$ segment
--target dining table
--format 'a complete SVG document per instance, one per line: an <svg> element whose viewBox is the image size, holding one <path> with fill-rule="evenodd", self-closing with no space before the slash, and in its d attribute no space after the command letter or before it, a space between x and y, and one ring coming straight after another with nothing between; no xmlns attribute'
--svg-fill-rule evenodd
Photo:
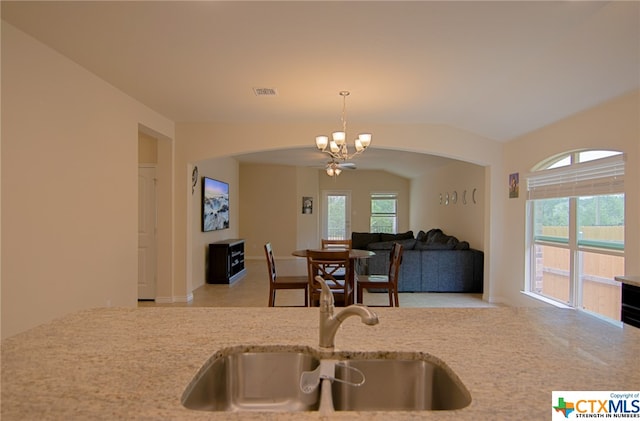
<svg viewBox="0 0 640 421"><path fill-rule="evenodd" d="M357 289L356 281L357 283L356 262L360 259L367 259L375 255L375 252L369 250L355 249L348 249L349 253L349 257L353 270L349 271L349 276L347 277L347 281L352 289L353 293L350 300L344 305L350 305L357 301L357 297L355 297ZM307 258L309 249L300 249L292 252L292 256ZM339 248L332 247L329 249L311 249L315 251L333 251L342 250Z"/></svg>

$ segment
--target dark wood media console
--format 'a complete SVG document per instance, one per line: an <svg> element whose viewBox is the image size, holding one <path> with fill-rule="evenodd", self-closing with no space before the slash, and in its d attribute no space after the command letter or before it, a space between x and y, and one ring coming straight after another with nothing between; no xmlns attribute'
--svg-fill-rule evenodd
<svg viewBox="0 0 640 421"><path fill-rule="evenodd" d="M207 283L214 284L231 284L246 274L245 264L244 239L230 239L209 244L208 256Z"/></svg>

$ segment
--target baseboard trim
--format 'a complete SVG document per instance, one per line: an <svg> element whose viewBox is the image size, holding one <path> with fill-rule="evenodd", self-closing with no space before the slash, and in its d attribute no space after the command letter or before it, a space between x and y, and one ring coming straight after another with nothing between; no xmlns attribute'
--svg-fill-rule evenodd
<svg viewBox="0 0 640 421"><path fill-rule="evenodd" d="M169 304L178 302L179 303L185 303L193 301L194 295L193 297L193 293L191 293L186 296L168 297L157 297L155 298L155 302L161 304Z"/></svg>
<svg viewBox="0 0 640 421"><path fill-rule="evenodd" d="M185 303L193 301L194 295L193 297L193 293L190 293L186 296L181 296L175 297L175 302Z"/></svg>
<svg viewBox="0 0 640 421"><path fill-rule="evenodd" d="M520 291L522 295L526 296L534 300L536 300L555 307L566 309L575 309L572 307L567 305L543 296L538 294L533 293L528 291Z"/></svg>

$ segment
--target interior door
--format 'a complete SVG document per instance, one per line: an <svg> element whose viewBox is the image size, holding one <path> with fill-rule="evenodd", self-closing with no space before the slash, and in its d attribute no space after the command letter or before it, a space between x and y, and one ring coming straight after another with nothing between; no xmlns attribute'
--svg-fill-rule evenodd
<svg viewBox="0 0 640 421"><path fill-rule="evenodd" d="M350 213L350 208L351 196L349 191L323 191L323 223L322 238L329 239L347 239L351 236Z"/></svg>
<svg viewBox="0 0 640 421"><path fill-rule="evenodd" d="M157 250L156 235L157 229L156 206L156 168L152 166L139 166L138 191L138 208L139 212L138 225L138 300L154 300L156 296L156 284Z"/></svg>

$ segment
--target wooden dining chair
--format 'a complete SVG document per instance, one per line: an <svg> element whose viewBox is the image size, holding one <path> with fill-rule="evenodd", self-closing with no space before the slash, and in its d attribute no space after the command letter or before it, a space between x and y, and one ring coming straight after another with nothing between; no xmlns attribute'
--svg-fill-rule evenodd
<svg viewBox="0 0 640 421"><path fill-rule="evenodd" d="M309 297L308 301L311 306L316 306L319 302L321 286L315 279L316 276L321 276L332 291L336 304L346 306L353 303L354 283L354 276L348 250L328 250L308 250L307 257L309 293Z"/></svg>
<svg viewBox="0 0 640 421"><path fill-rule="evenodd" d="M403 246L398 243L394 243L390 255L390 259L388 275L372 275L366 276L362 275L358 275L357 282L357 303L363 303L363 291L365 288L376 289L387 289L389 297L389 307L399 307L398 284L399 271L402 260Z"/></svg>
<svg viewBox="0 0 640 421"><path fill-rule="evenodd" d="M289 289L300 289L304 290L304 306L308 307L308 290L309 284L307 276L278 276L276 270L275 262L271 245L268 241L264 246L268 269L269 281L269 307L274 307L276 290Z"/></svg>
<svg viewBox="0 0 640 421"><path fill-rule="evenodd" d="M330 240L332 239L322 239L321 241L323 250L324 249L351 249L352 247L352 240L350 239Z"/></svg>
<svg viewBox="0 0 640 421"><path fill-rule="evenodd" d="M352 239L321 239L322 249L337 250L348 249L349 251L352 247ZM344 270L335 272L334 276L344 279L345 275Z"/></svg>

